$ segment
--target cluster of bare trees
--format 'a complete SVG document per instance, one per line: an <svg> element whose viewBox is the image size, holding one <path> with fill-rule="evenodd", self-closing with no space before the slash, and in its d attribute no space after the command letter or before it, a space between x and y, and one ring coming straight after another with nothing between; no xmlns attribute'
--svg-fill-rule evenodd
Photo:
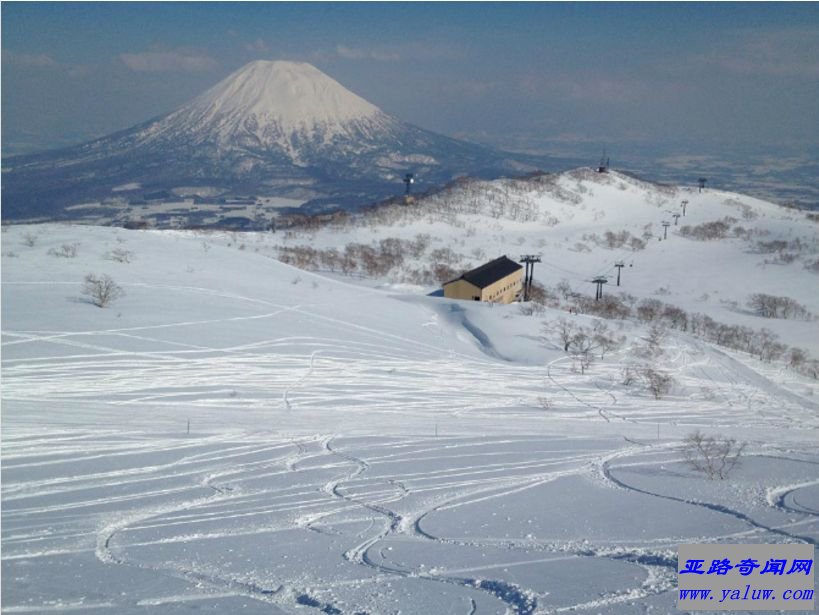
<svg viewBox="0 0 819 615"><path fill-rule="evenodd" d="M567 280L563 280L554 287L536 287L532 298L539 307L531 307L528 312L534 314L542 313L545 307L561 309L576 313L592 315L607 319L624 320L634 317L641 322L653 325L659 325L688 333L716 345L748 353L766 362L783 359L788 367L796 372L819 380L819 359L812 358L806 351L783 344L774 333L765 328L758 330L745 326L721 323L702 313L689 313L678 307L653 298L644 299L638 302L633 296L623 293L619 295L608 295L597 301L586 295L575 292ZM798 304L794 305L787 301L781 301L777 304L789 306L788 315L792 318L799 314L805 317L813 317L809 313L805 314L796 308L804 308Z"/></svg>
<svg viewBox="0 0 819 615"><path fill-rule="evenodd" d="M582 238L587 241L592 241L599 246L611 249L616 249L625 247L629 247L632 251L639 251L645 249L647 244L644 238L634 236L627 230L623 230L616 232L608 230L603 233L602 237L596 234L584 234Z"/></svg>
<svg viewBox="0 0 819 615"><path fill-rule="evenodd" d="M413 240L387 238L371 245L359 243L348 243L342 251L334 248L326 249L318 249L308 245L278 247L278 257L280 261L308 270L326 270L351 275L355 274L378 277L390 274L393 278L418 283L440 283L456 277L459 271L464 269L460 256L449 247L437 248L429 251L427 258L428 266L411 269L407 267L407 258L420 259L429 250L431 239L428 234L418 234Z"/></svg>
<svg viewBox="0 0 819 615"><path fill-rule="evenodd" d="M684 237L702 241L717 240L725 238L732 225L738 220L731 217L726 217L721 220L703 223L699 225L693 226L687 225L680 227L679 234Z"/></svg>
<svg viewBox="0 0 819 615"><path fill-rule="evenodd" d="M814 317L808 309L791 298L782 296L776 296L763 293L753 293L748 300L747 305L760 315L766 318L799 319L797 320L810 320Z"/></svg>

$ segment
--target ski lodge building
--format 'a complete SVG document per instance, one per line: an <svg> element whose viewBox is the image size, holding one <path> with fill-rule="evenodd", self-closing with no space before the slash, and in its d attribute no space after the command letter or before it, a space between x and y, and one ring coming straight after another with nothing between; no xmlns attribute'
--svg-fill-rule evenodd
<svg viewBox="0 0 819 615"><path fill-rule="evenodd" d="M459 277L443 284L444 297L453 299L470 300L500 303L512 303L523 289L523 266L505 256L501 257L463 274Z"/></svg>

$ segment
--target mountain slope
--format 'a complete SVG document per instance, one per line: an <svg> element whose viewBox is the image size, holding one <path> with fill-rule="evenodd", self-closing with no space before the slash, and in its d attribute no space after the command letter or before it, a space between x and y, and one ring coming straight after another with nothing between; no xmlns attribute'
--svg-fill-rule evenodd
<svg viewBox="0 0 819 615"><path fill-rule="evenodd" d="M246 65L186 105L165 116L112 135L65 150L7 159L3 169L4 217L20 219L41 216L59 218L72 216L69 206L91 201L111 205L184 186L210 190L210 194L243 194L285 196L313 202L314 208L331 205L354 206L400 191L404 172L416 172L430 185L442 183L462 174L490 177L524 171L534 161L519 155L513 160L502 153L433 133L400 121L351 92L313 66L305 63L256 61Z"/></svg>
<svg viewBox="0 0 819 615"><path fill-rule="evenodd" d="M583 168L556 174L546 174L523 179L476 180L460 182L409 207L389 204L325 227L291 228L272 254L293 264L323 270L345 271L391 282L432 286L503 254L516 259L523 254L541 254L543 262L535 266L534 280L554 290L563 279L577 293L593 297L593 278L608 276L604 296L628 293L636 300L655 299L725 322L733 322L756 329L769 328L789 345L809 348L811 355L819 355L816 320L762 318L745 305L753 292L789 297L819 315L816 287L819 258L819 227L803 211L786 208L737 193L655 184L615 171L603 174ZM616 262L624 262L618 289Z"/></svg>

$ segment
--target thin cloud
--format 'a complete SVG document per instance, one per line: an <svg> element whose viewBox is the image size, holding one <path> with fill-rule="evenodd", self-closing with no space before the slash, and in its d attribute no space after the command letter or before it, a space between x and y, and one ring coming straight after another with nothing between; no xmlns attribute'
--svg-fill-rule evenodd
<svg viewBox="0 0 819 615"><path fill-rule="evenodd" d="M819 77L819 30L807 28L794 28L792 29L760 30L742 30L718 49L697 56L698 62L718 67L730 72L745 75L814 78Z"/></svg>
<svg viewBox="0 0 819 615"><path fill-rule="evenodd" d="M126 53L118 55L120 60L130 69L137 72L193 72L211 69L217 65L216 59L204 54L181 50L172 50L168 51L151 51L136 53Z"/></svg>
<svg viewBox="0 0 819 615"><path fill-rule="evenodd" d="M244 47L246 51L253 53L262 55L267 54L270 50L268 46L263 39L257 38L256 40L245 44Z"/></svg>
<svg viewBox="0 0 819 615"><path fill-rule="evenodd" d="M576 72L571 75L549 75L529 74L518 78L517 86L520 92L527 96L548 96L575 102L616 104L620 105L635 104L649 100L667 100L684 94L688 87L682 82L650 78L638 79Z"/></svg>
<svg viewBox="0 0 819 615"><path fill-rule="evenodd" d="M38 54L19 53L9 50L2 50L2 63L15 66L36 67L55 67L58 63L49 55L44 53Z"/></svg>
<svg viewBox="0 0 819 615"><path fill-rule="evenodd" d="M71 78L78 78L90 75L93 71L89 65L77 64L63 63L56 60L50 55L44 53L38 54L19 53L9 50L2 50L2 65L20 67L26 69L51 69L63 72Z"/></svg>

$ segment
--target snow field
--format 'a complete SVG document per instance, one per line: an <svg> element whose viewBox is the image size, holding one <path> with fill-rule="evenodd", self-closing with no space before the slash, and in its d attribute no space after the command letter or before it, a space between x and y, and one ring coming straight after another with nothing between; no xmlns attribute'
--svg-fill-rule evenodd
<svg viewBox="0 0 819 615"><path fill-rule="evenodd" d="M522 315L517 306L490 306L390 293L299 271L248 250L240 251L191 234L48 225L10 228L1 239L19 255L3 258L2 600L4 612L178 613L192 609L218 612L437 613L673 612L676 546L682 542L815 542L819 536L819 460L815 448L819 411L804 389L767 378L745 356L732 356L683 334L670 334L663 360L678 382L669 396L660 400L620 384L619 371L645 329L624 323L627 344L580 376L562 353L537 339L540 319ZM726 481L707 481L683 464L679 440L696 427L749 441L743 465ZM88 272L110 274L127 295L104 310L85 303L79 291ZM135 252L133 263L116 263L103 256L118 245ZM49 256L50 247L80 242L76 259ZM22 246L25 233L37 234L35 246Z"/></svg>

